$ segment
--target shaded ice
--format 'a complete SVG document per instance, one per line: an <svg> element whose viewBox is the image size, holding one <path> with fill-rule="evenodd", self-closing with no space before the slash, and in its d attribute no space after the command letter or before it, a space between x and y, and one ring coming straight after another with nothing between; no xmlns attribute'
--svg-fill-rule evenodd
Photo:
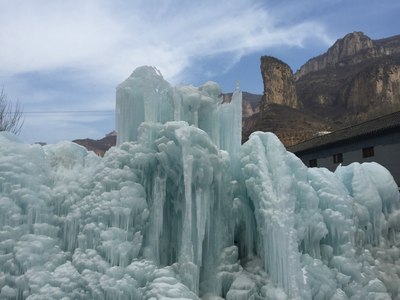
<svg viewBox="0 0 400 300"><path fill-rule="evenodd" d="M171 87L154 68L140 67L117 90L117 107L118 147L113 148L101 159L78 145L68 142L45 146L21 144L11 133L0 133L0 298L11 299L324 299L399 299L399 245L400 215L398 190L390 173L377 163L354 164L338 167L334 173L322 168L308 168L282 145L274 134L257 132L251 135L248 142L241 146L241 93L236 90L231 103L223 105L218 85L210 82L200 87Z"/></svg>

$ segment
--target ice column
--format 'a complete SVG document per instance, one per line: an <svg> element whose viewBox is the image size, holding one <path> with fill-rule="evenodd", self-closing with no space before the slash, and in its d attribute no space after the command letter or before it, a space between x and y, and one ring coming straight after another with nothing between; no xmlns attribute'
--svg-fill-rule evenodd
<svg viewBox="0 0 400 300"><path fill-rule="evenodd" d="M229 152L232 158L236 157L237 154L241 145L242 129L242 93L237 86L237 90L233 93L231 102L222 104L219 109L219 115L218 122L220 125L220 130L219 143L220 149L225 150Z"/></svg>
<svg viewBox="0 0 400 300"><path fill-rule="evenodd" d="M268 133L253 133L248 141L243 145L241 155L241 166L248 194L255 208L255 215L258 229L264 266L274 283L285 290L291 299L310 299L311 295L305 284L305 279L301 269L297 240L297 234L295 227L296 184L290 168L291 158L275 135Z"/></svg>
<svg viewBox="0 0 400 300"><path fill-rule="evenodd" d="M145 121L150 122L154 122L165 123L166 121L173 120L174 115L172 89L168 82L164 80L160 72L154 67L143 66L136 69L131 76L117 87L116 96L116 128L118 133L117 138L117 146L128 141L136 141L138 136L138 129L141 123Z"/></svg>

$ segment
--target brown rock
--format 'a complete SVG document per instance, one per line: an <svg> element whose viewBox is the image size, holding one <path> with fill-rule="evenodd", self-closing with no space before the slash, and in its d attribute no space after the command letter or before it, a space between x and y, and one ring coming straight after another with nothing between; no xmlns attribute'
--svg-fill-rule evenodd
<svg viewBox="0 0 400 300"><path fill-rule="evenodd" d="M294 82L293 72L287 64L271 56L261 56L261 70L264 86L264 93L260 107L260 111L265 111L268 105L273 104L283 105L292 108L299 108L302 106L297 97Z"/></svg>
<svg viewBox="0 0 400 300"><path fill-rule="evenodd" d="M116 145L116 134L117 133L113 132L109 134L108 134L103 138L99 140L88 139L77 139L72 142L74 142L80 145L85 147L88 151L92 151L96 153L99 156L103 157L106 151L110 149L112 147Z"/></svg>
<svg viewBox="0 0 400 300"><path fill-rule="evenodd" d="M295 79L297 80L308 73L315 72L332 67L343 67L360 63L376 58L380 58L398 53L400 53L400 35L378 40L372 40L362 32L353 32L336 41L333 46L329 48L327 52L309 60L295 73Z"/></svg>
<svg viewBox="0 0 400 300"><path fill-rule="evenodd" d="M379 115L400 109L400 63L396 63L392 61L385 61L385 62L369 66L354 76L348 85L347 85L341 98L347 109L348 109L355 113L367 112L371 115Z"/></svg>
<svg viewBox="0 0 400 300"><path fill-rule="evenodd" d="M373 44L372 40L361 32L355 32L347 34L345 37L336 41L333 46L329 48L327 52L324 54L311 59L296 72L295 76L296 80L303 76L303 75L337 65L340 62L351 56L353 56L358 53L362 51L369 53L369 56L375 56L373 52Z"/></svg>

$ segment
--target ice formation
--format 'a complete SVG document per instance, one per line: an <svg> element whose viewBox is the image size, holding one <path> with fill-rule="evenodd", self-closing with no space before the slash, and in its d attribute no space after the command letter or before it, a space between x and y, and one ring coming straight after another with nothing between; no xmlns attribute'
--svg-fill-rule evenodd
<svg viewBox="0 0 400 300"><path fill-rule="evenodd" d="M8 133L0 133L0 299L225 299L400 299L400 202L397 187L388 171L376 163L354 164L338 167L334 173L318 168L308 168L296 157L287 151L272 133L252 133L248 142L241 146L241 92L236 90L231 103L221 103L219 85L209 82L200 87L171 87L154 67L140 67L117 90L117 113L118 145L101 158L75 144L68 142L45 146L24 144Z"/></svg>

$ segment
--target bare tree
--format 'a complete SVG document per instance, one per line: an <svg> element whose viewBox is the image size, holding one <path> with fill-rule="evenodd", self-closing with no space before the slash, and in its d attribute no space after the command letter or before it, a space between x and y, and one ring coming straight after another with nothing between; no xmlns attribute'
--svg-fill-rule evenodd
<svg viewBox="0 0 400 300"><path fill-rule="evenodd" d="M22 109L18 101L14 104L8 99L6 94L2 88L0 95L0 131L8 131L18 135L22 128L24 121L22 117L23 114Z"/></svg>

